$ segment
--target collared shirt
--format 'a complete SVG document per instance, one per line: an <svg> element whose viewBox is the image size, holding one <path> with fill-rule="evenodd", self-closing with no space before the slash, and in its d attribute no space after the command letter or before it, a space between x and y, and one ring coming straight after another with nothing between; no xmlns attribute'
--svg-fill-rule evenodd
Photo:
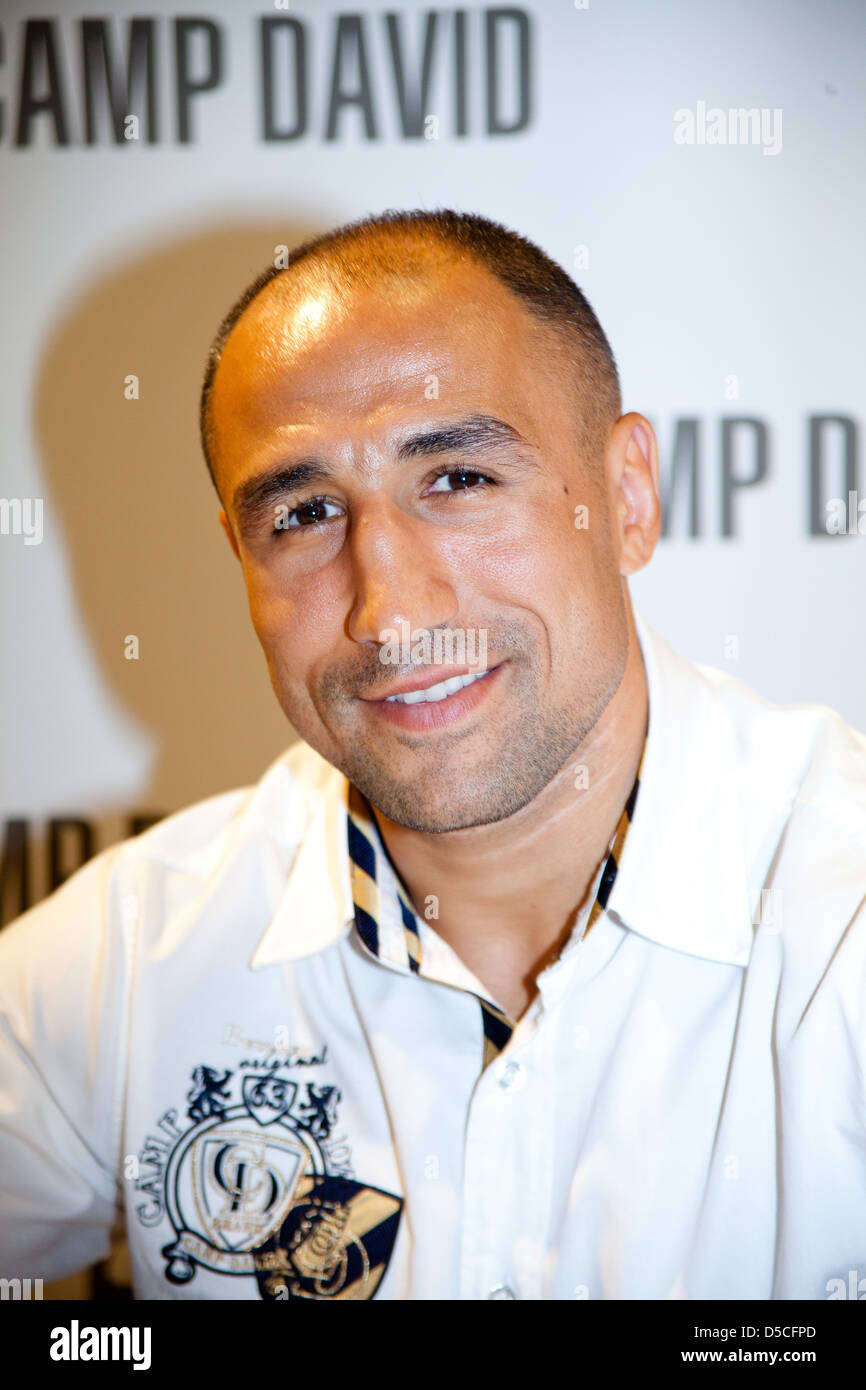
<svg viewBox="0 0 866 1390"><path fill-rule="evenodd" d="M347 784L347 837L354 925L364 946L376 959L390 959L403 968L439 981L447 979L449 966L430 973L427 953L443 943L434 930L425 933L406 888L392 864L377 825L374 810L356 787ZM584 937L603 912L615 881L637 799L646 744L646 734L637 773L587 899L576 912L565 949ZM486 1067L505 1047L517 1023L483 986L464 971L457 984L476 994L481 1008L483 1035L482 1067ZM424 916L438 917L437 905L433 900ZM396 926L393 909L395 902L399 905L400 925ZM422 947L422 936L427 944L426 952Z"/></svg>
<svg viewBox="0 0 866 1390"><path fill-rule="evenodd" d="M56 1279L105 1255L117 1200L125 1207L136 1296L140 1298L657 1299L843 1297L866 1273L866 738L824 706L774 706L728 674L684 660L638 615L637 627L649 685L649 727L627 834L604 860L583 909L560 956L539 974L535 999L515 1024L435 928L435 915L411 909L371 820L350 857L350 827L366 814L344 778L304 744L288 750L254 788L208 799L96 858L0 937L0 1275ZM503 1027L492 1044L484 1005ZM372 901L358 876L358 865L377 885Z"/></svg>

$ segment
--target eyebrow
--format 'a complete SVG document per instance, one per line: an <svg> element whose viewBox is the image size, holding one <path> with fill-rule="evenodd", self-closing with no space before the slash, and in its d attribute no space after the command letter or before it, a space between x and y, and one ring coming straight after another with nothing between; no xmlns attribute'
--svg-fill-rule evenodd
<svg viewBox="0 0 866 1390"><path fill-rule="evenodd" d="M516 444L526 448L529 444L514 427L492 416L476 414L465 417L458 421L423 429L403 440L397 450L397 458L402 460L460 450L475 453L481 453L501 448L503 444Z"/></svg>
<svg viewBox="0 0 866 1390"><path fill-rule="evenodd" d="M400 462L459 451L475 456L500 450L505 446L517 446L523 451L531 450L531 446L516 428L492 416L481 414L473 414L456 421L430 426L414 432L400 441L396 449L396 457ZM242 525L280 498L312 483L326 482L333 478L333 469L323 458L311 457L292 464L278 464L241 484L233 496L234 505ZM523 459L535 465L535 460L529 453L523 452Z"/></svg>

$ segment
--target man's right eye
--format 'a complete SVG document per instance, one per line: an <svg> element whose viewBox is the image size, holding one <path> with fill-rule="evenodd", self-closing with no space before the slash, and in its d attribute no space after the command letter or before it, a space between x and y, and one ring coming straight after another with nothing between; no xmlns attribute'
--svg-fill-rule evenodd
<svg viewBox="0 0 866 1390"><path fill-rule="evenodd" d="M324 497L316 497L308 500L293 509L283 504L276 508L274 526L275 532L315 526L340 514L340 509L337 504Z"/></svg>

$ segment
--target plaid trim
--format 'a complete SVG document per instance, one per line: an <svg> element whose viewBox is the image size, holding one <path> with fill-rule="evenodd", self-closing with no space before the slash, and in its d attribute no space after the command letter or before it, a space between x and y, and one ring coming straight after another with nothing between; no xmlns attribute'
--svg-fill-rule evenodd
<svg viewBox="0 0 866 1390"><path fill-rule="evenodd" d="M377 843L384 849L370 804L360 791L350 783L347 801L347 830L351 885L356 927L364 946L379 959L379 923L381 919L380 887L377 877ZM615 882L626 839L635 811L647 743L647 728L636 778L614 832L594 902L589 914L584 932L584 939L605 910ZM483 997L476 995L481 1008L483 1036L482 1071L506 1047L517 1021ZM404 886L395 871L408 965L412 973L419 973L421 961L421 946L417 917Z"/></svg>
<svg viewBox="0 0 866 1390"><path fill-rule="evenodd" d="M365 797L350 783L347 804L348 843L352 894L356 926L363 942L374 955L379 957L380 887L377 878L377 860L376 841L380 839L371 808ZM416 915L403 885L395 873L409 968L416 974L420 968L421 946Z"/></svg>

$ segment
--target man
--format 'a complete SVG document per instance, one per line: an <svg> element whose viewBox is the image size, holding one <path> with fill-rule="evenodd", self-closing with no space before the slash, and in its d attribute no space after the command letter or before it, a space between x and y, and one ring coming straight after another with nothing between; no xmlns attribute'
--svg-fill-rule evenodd
<svg viewBox="0 0 866 1390"><path fill-rule="evenodd" d="M614 356L590 307L563 271L523 238L479 217L443 212L387 214L329 233L256 281L224 322L211 354L202 399L203 444L278 701L302 739L250 790L212 798L99 857L3 934L2 1274L59 1277L103 1255L117 1198L125 1205L137 1296L221 1299L822 1299L866 1264L866 1149L863 1010L866 947L866 740L825 707L775 707L724 673L685 662L632 610L626 579L649 561L659 534L657 445L648 420L622 411Z"/></svg>

